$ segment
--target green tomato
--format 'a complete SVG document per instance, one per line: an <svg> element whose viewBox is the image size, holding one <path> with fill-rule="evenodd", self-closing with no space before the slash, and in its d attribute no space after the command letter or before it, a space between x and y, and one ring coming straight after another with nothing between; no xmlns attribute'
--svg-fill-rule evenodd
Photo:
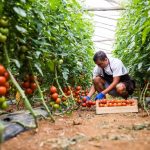
<svg viewBox="0 0 150 150"><path fill-rule="evenodd" d="M66 106L68 106L68 102L64 102L62 103Z"/></svg>
<svg viewBox="0 0 150 150"><path fill-rule="evenodd" d="M4 43L6 41L7 37L8 36L2 35L0 32L0 42Z"/></svg>
<svg viewBox="0 0 150 150"><path fill-rule="evenodd" d="M23 45L21 48L22 52L27 52L28 50L27 46Z"/></svg>
<svg viewBox="0 0 150 150"><path fill-rule="evenodd" d="M0 28L0 32L5 35L7 35L9 31L8 28Z"/></svg>
<svg viewBox="0 0 150 150"><path fill-rule="evenodd" d="M8 20L0 19L0 25L4 27L7 27L8 25Z"/></svg>
<svg viewBox="0 0 150 150"><path fill-rule="evenodd" d="M20 57L21 60L24 60L25 59L25 55L23 54L21 54Z"/></svg>
<svg viewBox="0 0 150 150"><path fill-rule="evenodd" d="M63 64L63 59L60 59L59 62L59 64Z"/></svg>
<svg viewBox="0 0 150 150"><path fill-rule="evenodd" d="M59 106L58 104L54 104L53 106L56 110L57 108L58 110Z"/></svg>
<svg viewBox="0 0 150 150"><path fill-rule="evenodd" d="M58 70L62 69L61 68L61 65L58 65Z"/></svg>
<svg viewBox="0 0 150 150"><path fill-rule="evenodd" d="M51 107L52 106L56 103L54 102L51 102L49 103Z"/></svg>
<svg viewBox="0 0 150 150"><path fill-rule="evenodd" d="M1 108L4 110L8 108L8 105L6 101L2 103Z"/></svg>
<svg viewBox="0 0 150 150"><path fill-rule="evenodd" d="M6 99L3 95L1 98L0 96L0 103L2 103L6 101Z"/></svg>
<svg viewBox="0 0 150 150"><path fill-rule="evenodd" d="M7 17L5 16L3 16L2 19L7 20Z"/></svg>

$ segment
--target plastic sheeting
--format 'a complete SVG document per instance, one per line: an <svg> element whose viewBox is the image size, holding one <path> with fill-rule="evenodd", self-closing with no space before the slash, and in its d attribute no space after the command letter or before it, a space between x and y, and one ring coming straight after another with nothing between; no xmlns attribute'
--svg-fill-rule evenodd
<svg viewBox="0 0 150 150"><path fill-rule="evenodd" d="M4 141L9 139L17 135L18 134L27 130L31 128L29 127L34 127L35 125L34 119L30 113L28 112L30 111L18 111L18 112L7 114L1 115L0 117L0 121L5 127L5 128L3 136ZM39 116L44 116L45 118L48 114L47 113L44 109L40 108L36 108L35 110L34 108L35 113Z"/></svg>

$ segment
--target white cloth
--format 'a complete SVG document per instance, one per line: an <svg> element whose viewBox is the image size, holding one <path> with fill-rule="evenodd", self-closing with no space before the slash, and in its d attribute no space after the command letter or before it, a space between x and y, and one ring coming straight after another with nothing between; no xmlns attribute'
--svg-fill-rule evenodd
<svg viewBox="0 0 150 150"><path fill-rule="evenodd" d="M117 58L109 57L111 58L107 58L109 59L110 65L108 63L107 67L104 68L105 72L109 75L113 75L113 77L120 76L127 74L128 72L121 60L120 60ZM103 76L104 76L102 68L96 65L94 68L93 73L93 78L95 78L95 77L100 75ZM112 72L111 70L112 68Z"/></svg>

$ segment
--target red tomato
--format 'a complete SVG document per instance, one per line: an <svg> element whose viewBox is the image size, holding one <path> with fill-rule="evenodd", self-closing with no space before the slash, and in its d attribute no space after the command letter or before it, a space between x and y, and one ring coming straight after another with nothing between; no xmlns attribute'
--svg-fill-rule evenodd
<svg viewBox="0 0 150 150"><path fill-rule="evenodd" d="M80 91L76 91L75 94L78 95L79 95Z"/></svg>
<svg viewBox="0 0 150 150"><path fill-rule="evenodd" d="M114 105L111 103L106 104L109 106L107 107L112 107Z"/></svg>
<svg viewBox="0 0 150 150"><path fill-rule="evenodd" d="M71 95L71 91L67 91L67 94L68 96Z"/></svg>
<svg viewBox="0 0 150 150"><path fill-rule="evenodd" d="M29 95L33 94L33 90L30 88L26 88L25 91L25 93Z"/></svg>
<svg viewBox="0 0 150 150"><path fill-rule="evenodd" d="M126 106L126 103L124 102L123 101L122 106Z"/></svg>
<svg viewBox="0 0 150 150"><path fill-rule="evenodd" d="M55 102L57 103L55 104L60 104L61 103L61 99L59 98L57 98Z"/></svg>
<svg viewBox="0 0 150 150"><path fill-rule="evenodd" d="M4 76L0 76L0 85L4 85L6 82L6 78Z"/></svg>
<svg viewBox="0 0 150 150"><path fill-rule="evenodd" d="M100 103L105 104L107 103L107 100L103 99L104 100L100 100Z"/></svg>
<svg viewBox="0 0 150 150"><path fill-rule="evenodd" d="M31 89L34 90L38 87L37 86L35 82L34 84L33 81L30 85Z"/></svg>
<svg viewBox="0 0 150 150"><path fill-rule="evenodd" d="M95 105L97 103L94 101L92 101L92 105Z"/></svg>
<svg viewBox="0 0 150 150"><path fill-rule="evenodd" d="M60 99L62 99L62 101L66 101L68 99L64 96Z"/></svg>
<svg viewBox="0 0 150 150"><path fill-rule="evenodd" d="M5 95L7 91L7 90L5 86L0 86L0 95Z"/></svg>
<svg viewBox="0 0 150 150"><path fill-rule="evenodd" d="M83 97L82 100L84 102L88 101L87 100L86 97Z"/></svg>
<svg viewBox="0 0 150 150"><path fill-rule="evenodd" d="M77 103L80 104L83 102L81 100L77 100Z"/></svg>
<svg viewBox="0 0 150 150"><path fill-rule="evenodd" d="M133 102L133 100L129 100L129 104L132 104Z"/></svg>
<svg viewBox="0 0 150 150"><path fill-rule="evenodd" d="M110 103L114 103L116 101L114 100L110 100Z"/></svg>
<svg viewBox="0 0 150 150"><path fill-rule="evenodd" d="M22 87L25 88L29 88L30 86L30 82L26 81L24 83L23 81Z"/></svg>
<svg viewBox="0 0 150 150"><path fill-rule="evenodd" d="M0 75L4 75L4 74L6 70L4 66L0 64Z"/></svg>
<svg viewBox="0 0 150 150"><path fill-rule="evenodd" d="M115 100L116 103L121 103L121 100Z"/></svg>
<svg viewBox="0 0 150 150"><path fill-rule="evenodd" d="M117 103L117 106L122 106L122 104L121 103Z"/></svg>
<svg viewBox="0 0 150 150"><path fill-rule="evenodd" d="M86 103L82 103L82 107L86 107Z"/></svg>
<svg viewBox="0 0 150 150"><path fill-rule="evenodd" d="M99 107L104 107L104 104L101 104L100 102Z"/></svg>
<svg viewBox="0 0 150 150"><path fill-rule="evenodd" d="M7 81L9 78L9 73L6 71L4 74L4 75Z"/></svg>
<svg viewBox="0 0 150 150"><path fill-rule="evenodd" d="M86 106L90 108L91 106L91 104L87 103Z"/></svg>
<svg viewBox="0 0 150 150"><path fill-rule="evenodd" d="M130 104L130 101L128 100L126 100L126 104Z"/></svg>
<svg viewBox="0 0 150 150"><path fill-rule="evenodd" d="M55 86L51 86L50 89L50 93L52 93L52 94L57 92L57 88Z"/></svg>
<svg viewBox="0 0 150 150"><path fill-rule="evenodd" d="M10 87L9 82L7 82L6 81L5 86L7 90L8 91Z"/></svg>
<svg viewBox="0 0 150 150"><path fill-rule="evenodd" d="M117 103L114 103L113 106L117 106Z"/></svg>
<svg viewBox="0 0 150 150"><path fill-rule="evenodd" d="M76 89L77 91L81 90L81 86L77 86Z"/></svg>
<svg viewBox="0 0 150 150"><path fill-rule="evenodd" d="M92 103L92 101L87 101L86 104L87 107L91 107Z"/></svg>
<svg viewBox="0 0 150 150"><path fill-rule="evenodd" d="M65 93L68 91L67 87L64 87L63 89L63 93L64 91Z"/></svg>
<svg viewBox="0 0 150 150"><path fill-rule="evenodd" d="M51 97L54 101L55 100L58 98L58 93L53 93Z"/></svg>

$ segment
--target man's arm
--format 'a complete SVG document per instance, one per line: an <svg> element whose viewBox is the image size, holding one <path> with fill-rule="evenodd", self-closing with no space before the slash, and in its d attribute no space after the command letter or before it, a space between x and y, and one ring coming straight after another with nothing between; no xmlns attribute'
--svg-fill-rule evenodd
<svg viewBox="0 0 150 150"><path fill-rule="evenodd" d="M106 89L101 92L104 94L106 94L114 88L115 88L118 83L119 83L120 79L119 75L118 77L113 77L113 81Z"/></svg>
<svg viewBox="0 0 150 150"><path fill-rule="evenodd" d="M93 84L87 96L91 97L95 92L95 89Z"/></svg>

